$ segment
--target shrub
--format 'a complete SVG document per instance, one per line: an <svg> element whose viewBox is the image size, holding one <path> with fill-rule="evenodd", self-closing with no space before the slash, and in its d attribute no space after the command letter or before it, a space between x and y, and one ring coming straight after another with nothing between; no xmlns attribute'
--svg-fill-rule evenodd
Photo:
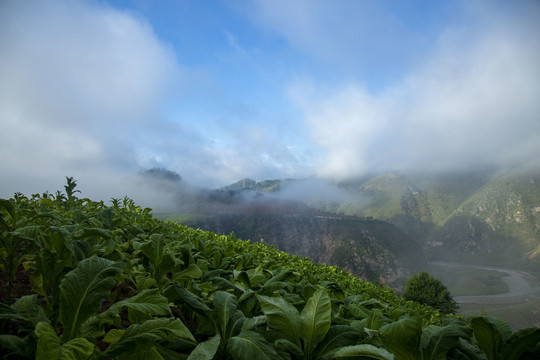
<svg viewBox="0 0 540 360"><path fill-rule="evenodd" d="M433 307L445 314L455 313L458 309L458 305L453 299L449 291L441 281L431 276L428 272L423 271L412 276L407 282L404 294L405 299L428 305Z"/></svg>

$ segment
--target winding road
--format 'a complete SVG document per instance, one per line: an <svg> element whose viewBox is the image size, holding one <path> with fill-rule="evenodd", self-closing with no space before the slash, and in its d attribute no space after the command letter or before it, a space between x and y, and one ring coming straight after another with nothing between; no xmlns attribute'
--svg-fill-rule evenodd
<svg viewBox="0 0 540 360"><path fill-rule="evenodd" d="M461 264L441 262L434 262L429 264L446 267L466 267L476 269L481 269L497 271L506 274L502 279L508 286L508 292L499 294L489 295L459 296L454 297L455 301L463 304L468 303L492 305L509 304L521 304L535 298L540 297L540 280L528 273L512 269L503 268L488 266L482 266Z"/></svg>

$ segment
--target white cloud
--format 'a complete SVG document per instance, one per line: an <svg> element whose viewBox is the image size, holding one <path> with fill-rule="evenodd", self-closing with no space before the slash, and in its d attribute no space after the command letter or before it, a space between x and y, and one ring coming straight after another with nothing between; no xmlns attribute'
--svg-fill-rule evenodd
<svg viewBox="0 0 540 360"><path fill-rule="evenodd" d="M409 22L408 15L418 11L416 4L399 2L394 2L343 0L338 1L328 0L276 0L272 1L252 0L241 9L252 18L253 23L274 33L280 34L292 48L308 57L312 61L322 64L323 72L356 78L378 78L378 82L392 82L391 77L401 73L420 58L432 36L423 28L425 19ZM430 8L431 4L423 4L424 7Z"/></svg>
<svg viewBox="0 0 540 360"><path fill-rule="evenodd" d="M27 193L61 188L65 175L74 176L84 188L95 190L84 195L102 197L121 196L126 188L124 174L159 165L180 173L184 179L200 185L221 185L245 177L269 178L312 175L313 159L321 158L321 174L344 177L378 169L443 166L484 161L509 162L539 151L539 47L539 12L535 2L523 2L498 12L487 2L475 2L462 24L447 29L422 62L417 60L427 53L426 35L391 6L346 0L336 7L334 1L254 1L247 11L271 36L264 35L243 24L227 25L217 31L233 54L220 60L223 48L212 43L206 54L217 54L216 58L203 59L179 53L193 68L181 68L172 49L138 13L117 10L103 2L76 0L36 1L0 0L0 147L0 196L10 196L16 191ZM313 77L311 86L300 80L289 85L289 94L297 107L292 109L274 91L285 77L273 74ZM374 77L401 75L383 83L393 85L373 93L373 88L355 81L374 71ZM272 87L252 83L254 62L263 58ZM313 69L341 75L326 77ZM309 128L315 147L303 132ZM276 32L291 48L274 39ZM295 119L304 117L304 124L297 124ZM287 68L282 73L272 66ZM248 61L236 61L249 55Z"/></svg>
<svg viewBox="0 0 540 360"><path fill-rule="evenodd" d="M127 154L152 125L167 93L180 72L171 50L157 39L149 25L134 15L94 3L75 1L40 1L36 2L4 1L0 4L0 104L0 157L3 170L2 196L10 196L15 191L28 191L20 187L22 178L56 178L68 175L90 176L99 172L121 172L122 166L132 166L136 163L133 154Z"/></svg>
<svg viewBox="0 0 540 360"><path fill-rule="evenodd" d="M302 109L306 123L311 129L313 138L327 153L320 166L322 175L340 179L370 171L405 169L453 169L484 164L499 165L531 160L540 152L540 41L531 34L540 33L540 8L533 5L525 11L509 11L500 8L478 7L469 9L473 22L447 29L423 63L414 69L396 85L376 94L371 94L361 85L353 83L322 90L306 90L303 84L294 83L289 90L293 100Z"/></svg>

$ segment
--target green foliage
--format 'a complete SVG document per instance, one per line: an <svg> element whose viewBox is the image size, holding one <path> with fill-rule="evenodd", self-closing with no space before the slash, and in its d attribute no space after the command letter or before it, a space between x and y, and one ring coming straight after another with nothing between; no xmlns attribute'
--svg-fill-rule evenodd
<svg viewBox="0 0 540 360"><path fill-rule="evenodd" d="M67 341L77 336L79 331L80 325L87 320L98 311L101 306L101 300L109 295L111 289L116 283L115 276L121 272L121 268L114 262L95 256L93 256L80 262L74 270L66 274L60 285L60 320L64 327L64 337Z"/></svg>
<svg viewBox="0 0 540 360"><path fill-rule="evenodd" d="M112 206L76 197L72 179L68 181L69 196L35 196L29 199L18 193L13 200L1 200L2 258L4 266L25 270L33 294L24 296L9 291L0 303L0 344L3 358L52 359L181 359L202 360L225 359L392 359L396 358L441 359L515 359L538 356L540 329L528 329L512 334L503 322L487 318L474 318L470 324L452 317L446 318L433 308L400 298L393 292L362 281L340 269L281 252L271 247L157 220L145 209L138 207L129 199L113 199ZM7 271L4 276L12 282L16 280ZM17 238L26 240L13 245Z"/></svg>
<svg viewBox="0 0 540 360"><path fill-rule="evenodd" d="M414 275L408 280L404 294L404 298L408 300L414 301L431 306L441 311L442 313L447 314L455 313L458 307L448 290L440 280L432 277L429 273L423 271Z"/></svg>
<svg viewBox="0 0 540 360"><path fill-rule="evenodd" d="M63 344L62 344L54 329L50 324L43 322L36 324L35 333L38 340L36 352L36 360L51 360L55 359L62 360L84 360L88 359L94 350L94 344L84 338L74 338Z"/></svg>
<svg viewBox="0 0 540 360"><path fill-rule="evenodd" d="M474 336L480 348L484 353L488 360L516 360L526 358L536 358L540 356L540 328L523 329L513 334L508 324L499 319L490 317L476 317L471 320L471 324L474 331Z"/></svg>

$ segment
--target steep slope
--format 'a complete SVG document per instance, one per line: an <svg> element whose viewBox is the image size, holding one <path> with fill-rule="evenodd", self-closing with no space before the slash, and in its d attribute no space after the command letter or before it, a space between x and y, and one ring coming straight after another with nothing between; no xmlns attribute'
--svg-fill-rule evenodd
<svg viewBox="0 0 540 360"><path fill-rule="evenodd" d="M498 173L489 170L431 176L408 176L397 174L386 174L355 183L344 184L343 187L349 191L362 194L367 199L360 203L342 206L339 210L346 214L371 217L387 221L401 228L412 237L425 243L425 251L430 258L472 262L502 262L510 265L519 262L539 262L540 248L540 176L538 171L517 171Z"/></svg>
<svg viewBox="0 0 540 360"><path fill-rule="evenodd" d="M307 257L316 262L339 266L364 279L388 285L399 290L403 288L406 279L413 273L422 269L425 264L421 249L421 244L415 242L403 231L394 225L378 220L368 220L336 215L317 211L291 202L261 202L239 211L224 213L216 213L190 221L182 222L187 225L223 234L235 233L238 237L251 240L255 242L262 241L283 251L303 257Z"/></svg>
<svg viewBox="0 0 540 360"><path fill-rule="evenodd" d="M537 260L540 255L540 174L534 172L524 173L504 174L496 177L488 184L462 204L456 212L457 215L465 214L479 219L488 225L495 232L508 239L515 239L512 245L518 247L523 253L526 260Z"/></svg>

